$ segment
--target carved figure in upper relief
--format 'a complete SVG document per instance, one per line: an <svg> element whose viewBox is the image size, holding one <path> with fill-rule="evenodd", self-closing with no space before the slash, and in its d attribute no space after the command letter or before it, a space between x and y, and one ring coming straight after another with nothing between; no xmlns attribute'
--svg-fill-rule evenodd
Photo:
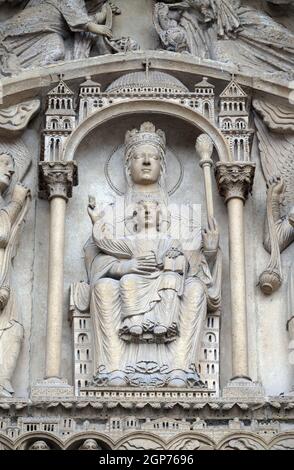
<svg viewBox="0 0 294 470"><path fill-rule="evenodd" d="M125 199L129 213L124 219L129 231L118 237L105 236L105 225L92 200L88 210L93 223L93 235L85 247L85 259L91 287L91 297L90 310L94 324L96 384L106 383L114 385L161 385L182 386L190 383L199 385L199 377L196 371L202 328L208 310L217 310L220 304L221 260L218 246L219 236L215 220L211 220L209 228L200 235L187 247L182 239L175 239L169 232L168 196L165 187L166 158L164 133L149 123L143 123L140 128L127 132L125 143L125 170L128 187ZM118 228L119 222L114 220L114 228Z"/></svg>
<svg viewBox="0 0 294 470"><path fill-rule="evenodd" d="M96 35L111 38L113 33L107 24L110 20L108 16L115 8L108 4L102 6L102 10L95 15L90 16L87 11L85 0L69 0L65 1L53 0L30 0L22 11L0 25L0 38L1 42L0 59L0 65L3 74L8 73L11 66L13 72L17 68L24 68L32 66L43 66L60 60L64 60L67 56L65 45L65 39L72 33L78 32L83 33L87 32ZM88 47L85 53L89 53ZM106 2L102 1L100 5Z"/></svg>
<svg viewBox="0 0 294 470"><path fill-rule="evenodd" d="M171 51L176 52L188 51L187 37L185 31L183 27L179 25L179 22L175 19L170 18L170 11L168 5L161 3L157 3L154 8L154 24L163 45L166 49Z"/></svg>
<svg viewBox="0 0 294 470"><path fill-rule="evenodd" d="M12 177L15 172L15 163L11 154L1 152L0 157L0 396L9 397L14 393L11 383L11 379L16 365L20 350L23 337L23 329L21 317L21 312L16 304L13 292L10 283L10 277L11 263L14 256L20 230L26 214L28 206L30 191L20 183L15 184L9 203L6 199L5 195L11 184Z"/></svg>
<svg viewBox="0 0 294 470"><path fill-rule="evenodd" d="M171 12L175 11L180 25L184 28L186 32L189 51L196 56L214 60L230 62L245 68L260 69L263 73L266 69L269 72L283 71L292 72L294 63L294 34L286 28L274 20L264 12L247 5L243 5L240 0L186 0L178 2L165 1Z"/></svg>

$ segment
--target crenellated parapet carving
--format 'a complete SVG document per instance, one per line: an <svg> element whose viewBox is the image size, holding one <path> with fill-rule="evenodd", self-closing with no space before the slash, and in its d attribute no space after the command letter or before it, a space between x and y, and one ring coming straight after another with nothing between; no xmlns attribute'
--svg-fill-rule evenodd
<svg viewBox="0 0 294 470"><path fill-rule="evenodd" d="M72 191L74 186L77 186L78 180L77 164L72 161L66 162L62 162L40 162L39 167L39 187L40 191L39 194L41 198L50 200L55 197L59 197L67 200L72 197Z"/></svg>
<svg viewBox="0 0 294 470"><path fill-rule="evenodd" d="M215 172L216 179L220 195L224 198L226 203L233 198L237 198L242 200L245 202L252 190L255 171L255 163L238 162L220 163L216 163Z"/></svg>

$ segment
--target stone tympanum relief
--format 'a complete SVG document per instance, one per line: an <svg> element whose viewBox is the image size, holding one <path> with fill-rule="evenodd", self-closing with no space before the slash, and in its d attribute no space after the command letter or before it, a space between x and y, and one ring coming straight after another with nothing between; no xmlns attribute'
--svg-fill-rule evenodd
<svg viewBox="0 0 294 470"><path fill-rule="evenodd" d="M18 182L15 185L10 196L6 197L12 183L12 177L17 169L17 163L11 154L2 151L0 155L0 189L1 197L0 220L0 267L1 271L0 288L0 361L1 365L0 370L0 396L4 397L8 397L12 395L14 391L11 384L11 380L17 361L19 355L24 332L22 324L21 311L19 307L16 303L10 280L11 263L15 253L21 227L25 217L28 207L30 194L28 189Z"/></svg>
<svg viewBox="0 0 294 470"><path fill-rule="evenodd" d="M162 44L167 50L185 50L202 59L210 59L228 63L239 66L244 71L249 68L253 71L257 69L261 72L292 71L294 62L293 33L270 17L267 13L246 4L238 0L195 0L173 1L166 0L165 2L160 1L155 10L155 25L160 25L160 29L156 28L159 33Z"/></svg>
<svg viewBox="0 0 294 470"><path fill-rule="evenodd" d="M62 60L84 58L88 57L92 50L94 55L130 50L138 48L137 44L129 38L112 38L112 27L113 15L120 14L119 9L110 2L103 0L98 1L72 0L63 1L53 0L30 0L20 12L0 24L0 37L1 41L0 52L0 74L7 75L14 73L21 68L25 68L33 66L44 66ZM71 40L71 46L68 45L68 40Z"/></svg>
<svg viewBox="0 0 294 470"><path fill-rule="evenodd" d="M142 16L146 16L150 22L149 40L153 39L155 27L162 48L172 52L187 52L200 59L209 59L229 64L242 71L261 74L265 72L292 72L294 59L293 46L294 33L279 21L279 15L271 17L271 8L264 5L258 7L240 0L166 0L154 2L150 1L142 3ZM22 68L42 66L65 60L79 59L116 52L130 52L140 48L138 42L130 36L115 37L115 16L122 15L123 30L128 32L131 19L126 1L126 10L107 0L69 0L62 2L55 0L31 0L20 4L18 12L0 24L1 47L0 52L0 69L3 76L15 73ZM275 11L287 2L285 0L276 0ZM157 48L155 40L152 50Z"/></svg>
<svg viewBox="0 0 294 470"><path fill-rule="evenodd" d="M91 289L90 310L94 325L95 363L96 374L93 382L97 385L168 385L173 386L198 385L200 381L196 368L201 334L208 310L216 311L220 305L221 263L219 249L219 234L215 219L211 218L207 229L202 232L192 232L190 240L172 237L170 230L172 224L166 187L166 150L165 133L146 121L139 128L127 132L125 140L125 173L127 189L124 199L124 215L114 219L112 225L105 221L101 209L96 207L94 199L90 198L88 210L93 224L93 235L85 247L85 258ZM124 235L117 235L122 222L125 226Z"/></svg>
<svg viewBox="0 0 294 470"><path fill-rule="evenodd" d="M169 14L170 13L169 6L161 2L160 2L155 5L154 14L154 24L160 38L162 44L165 49L170 51L177 52L181 52L185 51L189 52L186 32L184 28L179 23L176 19L171 18Z"/></svg>

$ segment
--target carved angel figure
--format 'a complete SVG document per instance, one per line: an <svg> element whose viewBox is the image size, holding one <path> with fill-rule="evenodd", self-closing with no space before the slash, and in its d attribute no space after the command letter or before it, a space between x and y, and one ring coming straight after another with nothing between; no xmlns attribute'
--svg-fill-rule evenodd
<svg viewBox="0 0 294 470"><path fill-rule="evenodd" d="M294 241L294 168L293 164L294 144L293 126L294 116L291 108L281 108L259 100L253 100L253 106L263 117L267 127L258 116L254 117L257 129L262 166L267 185L267 209L264 240L264 246L271 255L268 265L260 276L260 287L265 294L270 294L279 288L285 275L282 270L281 258L280 254ZM286 327L289 334L290 340L294 341L294 265L292 261L287 278L287 322Z"/></svg>
<svg viewBox="0 0 294 470"><path fill-rule="evenodd" d="M188 51L187 37L184 28L174 19L170 18L170 11L168 5L161 3L157 3L154 8L154 24L163 45L166 49L171 51L176 52Z"/></svg>
<svg viewBox="0 0 294 470"><path fill-rule="evenodd" d="M11 379L16 365L20 350L23 337L23 328L21 318L21 312L16 304L13 292L10 285L10 275L11 263L14 256L20 230L26 214L28 206L30 191L20 183L15 184L9 203L4 196L11 184L12 177L15 171L15 163L11 154L2 152L0 155L0 396L8 397L13 394L13 389L11 383Z"/></svg>
<svg viewBox="0 0 294 470"><path fill-rule="evenodd" d="M80 32L88 32L93 34L111 38L112 34L110 28L105 24L106 18L105 10L100 14L90 16L87 11L85 0L68 0L64 1L54 0L30 0L26 5L24 9L11 18L0 24L0 35L1 47L0 54L2 66L2 72L6 73L12 66L14 72L16 68L24 68L32 66L43 66L66 58L65 40L71 33Z"/></svg>
<svg viewBox="0 0 294 470"><path fill-rule="evenodd" d="M249 5L243 5L240 0L186 0L178 2L165 1L169 7L178 17L180 26L185 28L189 50L193 55L214 60L231 62L242 67L259 68L264 72L265 68L269 72L283 71L292 72L294 63L294 34L286 28L271 18L268 14Z"/></svg>
<svg viewBox="0 0 294 470"><path fill-rule="evenodd" d="M220 303L221 262L218 245L219 237L216 221L212 220L206 232L195 241L193 248L184 246L183 240L172 237L166 228L167 212L167 194L165 188L165 135L151 123L142 123L141 128L127 132L125 144L125 170L128 188L124 201L135 204L130 220L132 231L117 237L103 236L103 222L92 201L88 210L93 223L93 236L85 246L85 259L91 287L90 310L94 323L96 380L100 385L104 380L113 385L157 385L184 386L190 381L199 385L199 377L196 371L196 366L202 328L208 310L218 310Z"/></svg>
<svg viewBox="0 0 294 470"><path fill-rule="evenodd" d="M286 134L281 134L271 131L257 115L255 121L257 132L263 172L267 183L267 214L265 228L264 245L267 251L271 254L271 259L267 267L260 277L260 286L264 293L270 294L280 287L283 275L282 274L280 255L294 240L294 208L293 203L294 199L293 194L294 174L293 163L294 137L290 133ZM272 111L271 107L265 103L254 101L255 108L264 115L264 120L273 119L267 123L274 129L278 122L282 126L288 126L287 114L284 110L279 119L279 108L275 109L275 114L270 114Z"/></svg>

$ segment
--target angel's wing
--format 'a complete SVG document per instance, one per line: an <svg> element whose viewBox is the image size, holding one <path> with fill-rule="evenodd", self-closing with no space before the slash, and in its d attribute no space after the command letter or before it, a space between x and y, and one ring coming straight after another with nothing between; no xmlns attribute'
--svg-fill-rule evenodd
<svg viewBox="0 0 294 470"><path fill-rule="evenodd" d="M24 130L27 126L30 120L33 118L40 108L40 99L35 99L29 101L23 102L0 110L0 137L4 136L4 138L8 136L8 134L15 135L20 132Z"/></svg>
<svg viewBox="0 0 294 470"><path fill-rule="evenodd" d="M294 134L278 134L269 130L260 117L256 114L255 119L255 123L257 130L257 134L261 159L262 168L266 181L275 176L281 177L285 184L285 192L284 205L286 206L293 205L294 201Z"/></svg>

